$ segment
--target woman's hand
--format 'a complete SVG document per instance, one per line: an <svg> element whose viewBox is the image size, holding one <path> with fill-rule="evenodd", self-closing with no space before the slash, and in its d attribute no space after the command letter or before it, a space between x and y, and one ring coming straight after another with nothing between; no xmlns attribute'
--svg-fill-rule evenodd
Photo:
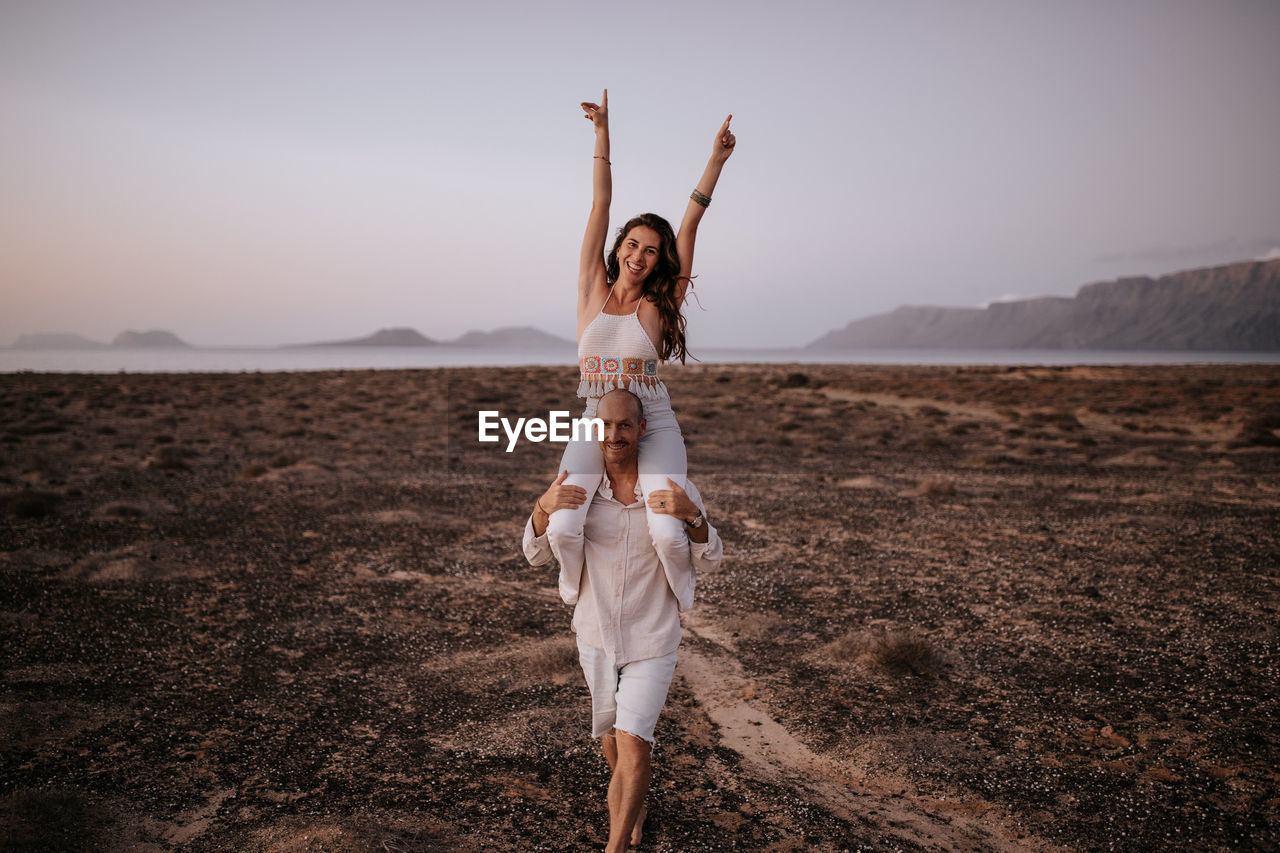
<svg viewBox="0 0 1280 853"><path fill-rule="evenodd" d="M537 508L548 516L558 510L563 509L575 509L581 506L586 501L586 493L584 489L578 486L563 484L568 474L567 470L560 473L557 478L545 493L539 497L536 503Z"/></svg>
<svg viewBox="0 0 1280 853"><path fill-rule="evenodd" d="M603 90L601 103L597 104L589 102L582 102L580 106L584 111L584 117L592 121L595 129L598 132L608 130L608 121L607 88Z"/></svg>
<svg viewBox="0 0 1280 853"><path fill-rule="evenodd" d="M657 514L671 515L686 521L694 519L700 512L697 506L688 496L684 489L669 478L666 479L671 489L650 491L647 501L647 506Z"/></svg>
<svg viewBox="0 0 1280 853"><path fill-rule="evenodd" d="M722 164L732 155L736 142L736 138L730 130L730 123L732 119L731 113L725 120L717 133L713 148L712 159Z"/></svg>

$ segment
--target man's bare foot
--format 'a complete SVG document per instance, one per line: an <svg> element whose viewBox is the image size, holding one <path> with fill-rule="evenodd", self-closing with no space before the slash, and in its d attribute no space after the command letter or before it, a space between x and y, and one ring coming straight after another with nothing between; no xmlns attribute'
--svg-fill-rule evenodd
<svg viewBox="0 0 1280 853"><path fill-rule="evenodd" d="M647 806L642 805L641 809L636 819L631 833L630 846L634 847L640 845L643 839L643 825L647 815Z"/></svg>

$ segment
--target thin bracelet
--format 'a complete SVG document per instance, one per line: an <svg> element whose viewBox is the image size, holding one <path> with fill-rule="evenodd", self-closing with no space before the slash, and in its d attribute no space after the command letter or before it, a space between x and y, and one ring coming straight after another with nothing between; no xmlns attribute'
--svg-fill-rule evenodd
<svg viewBox="0 0 1280 853"><path fill-rule="evenodd" d="M549 516L551 513L544 509L541 505L540 498L535 502L537 508L542 511Z"/></svg>
<svg viewBox="0 0 1280 853"><path fill-rule="evenodd" d="M607 158L602 155L593 155L593 159L599 159L603 160L606 164L611 166L611 162Z"/></svg>
<svg viewBox="0 0 1280 853"><path fill-rule="evenodd" d="M710 196L704 194L695 188L689 198L705 208L708 207L712 200Z"/></svg>

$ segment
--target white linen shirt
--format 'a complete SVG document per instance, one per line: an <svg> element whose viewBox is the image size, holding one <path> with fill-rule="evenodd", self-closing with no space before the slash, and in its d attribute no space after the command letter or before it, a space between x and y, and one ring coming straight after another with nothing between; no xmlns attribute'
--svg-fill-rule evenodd
<svg viewBox="0 0 1280 853"><path fill-rule="evenodd" d="M573 624L580 644L604 650L618 667L642 659L661 657L677 650L681 637L679 613L692 607L696 572L717 569L723 557L722 541L709 521L707 543L690 542L691 571L667 571L659 560L648 526L644 502L637 496L626 506L614 497L606 476L591 501L584 525L585 568L580 579L567 578L562 570L560 588L567 602L575 605ZM535 537L531 515L526 524L523 542L524 555L533 566L542 566L554 559L546 535ZM685 491L705 516L705 507L696 487L688 481Z"/></svg>

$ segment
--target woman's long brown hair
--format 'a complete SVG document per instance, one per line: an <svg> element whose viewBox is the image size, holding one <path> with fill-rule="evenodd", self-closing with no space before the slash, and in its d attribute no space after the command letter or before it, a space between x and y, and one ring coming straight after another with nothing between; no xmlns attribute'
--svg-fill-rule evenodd
<svg viewBox="0 0 1280 853"><path fill-rule="evenodd" d="M685 362L687 354L685 329L686 322L676 298L676 292L680 270L680 260L677 253L675 233L667 219L652 213L645 213L635 217L623 225L607 258L606 267L607 284L612 287L618 279L619 273L618 251L626 235L636 226L645 226L657 232L660 238L658 261L642 285L642 296L657 307L661 323L660 358L665 361L678 359L681 363Z"/></svg>

